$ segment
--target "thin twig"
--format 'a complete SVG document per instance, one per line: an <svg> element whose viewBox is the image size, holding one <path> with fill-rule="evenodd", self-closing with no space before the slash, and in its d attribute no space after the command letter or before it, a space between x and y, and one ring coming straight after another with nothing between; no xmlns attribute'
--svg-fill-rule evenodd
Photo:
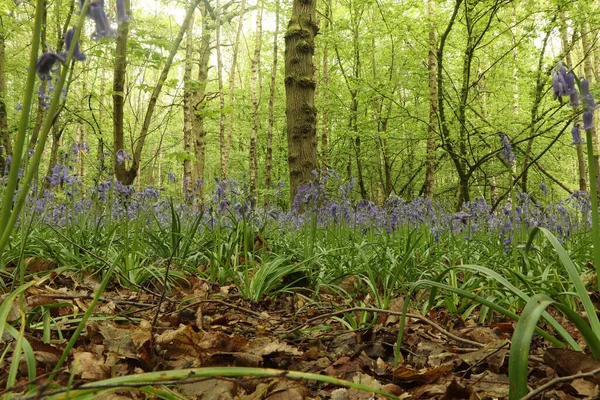
<svg viewBox="0 0 600 400"><path fill-rule="evenodd" d="M113 299L109 298L101 297L98 301L107 302L113 302L117 304L133 305L134 306L153 308L157 306L153 304L134 302L135 301ZM53 294L48 293L39 295L43 297L48 297L56 299L66 299L64 300L73 299L93 299L93 296L89 295L65 295Z"/></svg>
<svg viewBox="0 0 600 400"><path fill-rule="evenodd" d="M600 368L587 372L584 372L562 377L559 377L552 380L532 391L522 398L521 400L528 400L532 399L540 394L544 391L557 384L564 382L569 382L579 378L593 378L600 373Z"/></svg>
<svg viewBox="0 0 600 400"><path fill-rule="evenodd" d="M306 321L302 324L290 330L284 331L283 334L289 334L315 322L334 316L351 312L361 311L366 312L382 313L390 315L400 316L404 313L395 311L375 308L359 307L355 307L347 309L335 311L312 318ZM428 324L445 335L457 341L471 345L479 348L484 347L484 344L462 338L451 333L439 325L418 314L406 313L406 317L417 319Z"/></svg>

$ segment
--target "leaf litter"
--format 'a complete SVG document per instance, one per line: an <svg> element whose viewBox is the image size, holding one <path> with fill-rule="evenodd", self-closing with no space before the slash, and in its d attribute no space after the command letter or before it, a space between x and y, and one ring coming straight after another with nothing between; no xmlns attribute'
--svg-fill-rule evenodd
<svg viewBox="0 0 600 400"><path fill-rule="evenodd" d="M488 325L478 325L476 312L466 321L442 311L423 316L410 309L398 365L394 368L394 346L397 340L399 313L404 302L401 297L393 299L387 312L374 314L369 308L369 299L354 293L358 307L326 290L319 293L317 303L298 293L286 293L257 302L245 301L235 285L221 286L193 277L170 292L162 303L153 327L159 301L154 291L132 290L116 284L104 293L92 319L88 323L69 356L69 365L54 378L61 387L75 387L113 377L134 375L146 372L205 367L251 367L304 372L324 375L366 385L402 399L508 399L508 355L514 322L497 318ZM45 377L56 365L82 313L87 310L97 286L97 278L62 272L29 288L25 296L25 308L30 316L25 336L34 351L40 393L32 398L44 398ZM172 390L186 399L291 399L384 399L381 395L309 380L293 380L282 375L278 377L217 377L173 382ZM565 349L550 348L539 337L532 346L529 383L532 389L543 388L534 398L571 399L594 398L598 393L600 362L585 354ZM336 315L353 315L358 320L365 312L373 320L365 329L349 330ZM25 360L20 360L19 376L13 395L24 396L29 383ZM146 398L147 394L133 388L121 388L106 398ZM11 360L9 356L0 363L0 386L5 387ZM4 333L1 350L12 354L14 340ZM43 313L51 316L50 339L44 337ZM12 322L20 318L16 301L7 320ZM51 263L36 261L34 265L54 267ZM569 378L583 372L589 376Z"/></svg>

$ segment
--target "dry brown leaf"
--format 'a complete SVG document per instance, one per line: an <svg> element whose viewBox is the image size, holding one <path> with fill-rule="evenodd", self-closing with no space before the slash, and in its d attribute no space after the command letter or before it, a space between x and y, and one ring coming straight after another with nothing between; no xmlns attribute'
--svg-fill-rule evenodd
<svg viewBox="0 0 600 400"><path fill-rule="evenodd" d="M404 382L427 383L432 383L452 370L452 365L444 365L432 368L425 368L418 370L400 364L393 372L393 378L394 382Z"/></svg>
<svg viewBox="0 0 600 400"><path fill-rule="evenodd" d="M232 399L235 395L237 385L232 380L216 379L208 379L195 382L182 384L178 385L180 388L188 397L193 398L211 400L227 400Z"/></svg>
<svg viewBox="0 0 600 400"><path fill-rule="evenodd" d="M93 353L80 351L82 352L76 352L73 357L72 368L76 375L81 376L81 379L95 381L104 379L109 376L110 368L106 366L103 359L96 357Z"/></svg>

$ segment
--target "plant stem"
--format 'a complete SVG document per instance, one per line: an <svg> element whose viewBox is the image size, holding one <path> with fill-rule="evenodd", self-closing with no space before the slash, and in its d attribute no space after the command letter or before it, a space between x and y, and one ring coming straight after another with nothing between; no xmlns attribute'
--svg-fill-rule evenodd
<svg viewBox="0 0 600 400"><path fill-rule="evenodd" d="M34 87L36 76L35 72L40 44L43 14L46 6L45 0L37 0L31 49L29 64L29 72L27 77L22 107L17 134L13 151L11 165L7 182L0 207L0 236L5 236L13 229L8 226L8 221L11 215L11 209L18 214L19 210L13 210L13 196L16 191L19 179L18 175L25 149L25 140L28 127ZM0 270L4 270L4 265L2 256L5 245L0 243Z"/></svg>
<svg viewBox="0 0 600 400"><path fill-rule="evenodd" d="M592 234L594 263L598 284L598 288L600 291L600 238L598 210L598 203L597 182L594 158L594 149L592 139L592 130L587 129L586 132L588 165L589 175L590 193L592 222Z"/></svg>

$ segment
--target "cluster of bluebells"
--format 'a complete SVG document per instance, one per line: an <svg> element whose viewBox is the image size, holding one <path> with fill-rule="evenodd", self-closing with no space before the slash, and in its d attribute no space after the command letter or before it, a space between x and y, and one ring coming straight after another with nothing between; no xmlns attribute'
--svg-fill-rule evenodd
<svg viewBox="0 0 600 400"><path fill-rule="evenodd" d="M73 48L72 58L77 61L84 62L88 57L81 51L79 41L73 41L75 33L75 29L71 28L66 33L64 38L65 50L61 52L56 52L50 48L39 57L36 64L36 73L41 81L48 81L51 88L51 82L54 78L52 74L58 72L60 68L66 61L69 50ZM95 25L95 30L91 36L92 40L100 40L106 38L117 38L117 31L111 26L106 12L104 8L104 0L90 0L86 16L94 21ZM116 0L117 17L117 21L119 25L130 20L126 12L124 0ZM42 90L39 94L41 106L48 108L45 99L49 98ZM80 0L80 8L83 8L85 0Z"/></svg>
<svg viewBox="0 0 600 400"><path fill-rule="evenodd" d="M197 198L192 202L180 202L175 207L183 221L192 221L202 209L202 229L213 229L217 227L234 227L240 220L257 227L269 226L278 231L292 234L307 229L321 228L326 229L339 227L355 230L364 234L385 235L417 229L429 231L433 241L442 242L457 236L467 240L478 240L484 237L499 241L508 251L515 240L523 241L532 227L544 227L554 232L562 240L581 230L588 230L591 225L591 205L587 193L577 192L567 199L544 206L522 193L514 197L515 204L508 203L495 210L483 198L466 203L456 212L452 204L420 198L409 201L393 196L380 205L366 200L356 200L352 182L343 182L333 170L319 173L315 182L300 189L293 207L286 211L273 207L258 210L246 182L230 179L215 179L216 187L203 203ZM37 190L32 190L28 205L44 222L57 226L87 219L101 223L108 217L112 221L141 221L149 226L158 223L164 228L171 223L170 206L166 194L151 186L139 191L112 178L98 183L95 187L86 190L69 167L66 158L63 164L55 166L47 180L51 189L37 196ZM76 151L85 151L85 144L75 144ZM51 192L59 186L63 189L55 195Z"/></svg>
<svg viewBox="0 0 600 400"><path fill-rule="evenodd" d="M562 96L568 96L570 100L570 105L574 108L578 108L580 104L584 107L583 118L583 130L594 130L593 115L593 111L598 108L595 102L593 94L589 90L590 82L586 79L580 80L580 94L578 91L576 84L575 76L573 72L568 72L565 66L559 64L552 75L552 81L554 97L562 102ZM575 121L572 131L572 144L577 145L584 144L581 138L581 121Z"/></svg>

